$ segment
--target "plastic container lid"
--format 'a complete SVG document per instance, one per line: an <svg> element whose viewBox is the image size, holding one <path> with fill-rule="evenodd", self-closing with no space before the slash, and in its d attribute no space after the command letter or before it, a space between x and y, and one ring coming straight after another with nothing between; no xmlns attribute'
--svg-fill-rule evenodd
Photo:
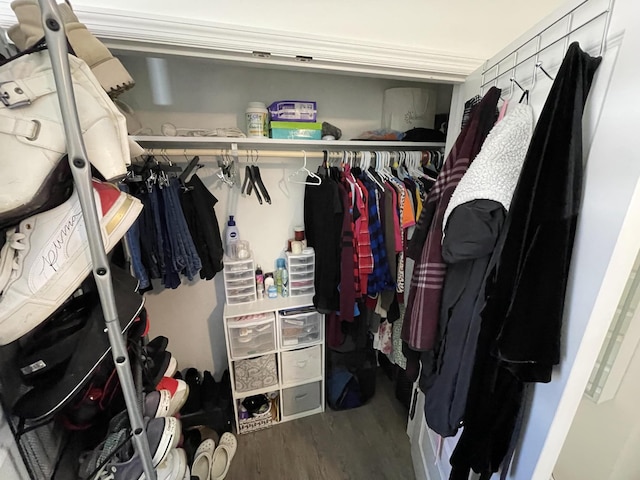
<svg viewBox="0 0 640 480"><path fill-rule="evenodd" d="M228 226L235 226L236 224L234 220L234 216L232 215L230 216L229 217Z"/></svg>
<svg viewBox="0 0 640 480"><path fill-rule="evenodd" d="M283 258L278 258L276 264L277 268L284 268L285 266L285 259Z"/></svg>
<svg viewBox="0 0 640 480"><path fill-rule="evenodd" d="M266 110L266 106L265 103L261 102L249 102L248 104L248 108L254 108L264 110Z"/></svg>

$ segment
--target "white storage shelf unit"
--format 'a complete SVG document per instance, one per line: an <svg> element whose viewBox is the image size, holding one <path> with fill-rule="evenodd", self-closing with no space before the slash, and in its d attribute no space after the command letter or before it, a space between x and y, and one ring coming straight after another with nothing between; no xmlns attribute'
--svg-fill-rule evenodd
<svg viewBox="0 0 640 480"><path fill-rule="evenodd" d="M229 366L234 400L234 409L237 431L241 433L256 430L240 428L239 408L243 399L251 396L272 393L277 394L277 409L278 415L276 420L261 424L261 428L275 424L323 412L325 403L324 356L324 323L322 314L312 309L312 295L260 300L246 304L225 305L224 324Z"/></svg>

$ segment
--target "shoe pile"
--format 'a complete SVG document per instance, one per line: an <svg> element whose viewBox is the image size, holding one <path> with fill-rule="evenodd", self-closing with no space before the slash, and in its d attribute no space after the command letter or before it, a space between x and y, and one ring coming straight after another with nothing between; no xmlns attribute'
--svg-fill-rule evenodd
<svg viewBox="0 0 640 480"><path fill-rule="evenodd" d="M231 432L233 419L233 411L231 387L229 371L225 369L220 382L216 382L210 371L204 371L202 375L196 368L187 368L181 374L189 388L189 397L180 412L185 430L205 426L220 433Z"/></svg>
<svg viewBox="0 0 640 480"><path fill-rule="evenodd" d="M43 33L37 0L18 0L11 3L20 23L10 29L9 36L23 53L0 62L0 142L5 160L0 166L0 229L2 233L0 256L0 345L11 343L35 328L56 312L88 276L92 267L84 220L66 156L66 142L54 77L48 51L38 46ZM105 90L113 94L133 85L133 81L119 62L79 22L67 4L60 6L67 27L69 40L79 57L68 55L81 128L89 160L97 173L109 181L126 175L131 153L125 120ZM142 210L141 202L110 184L93 180L93 193L105 250L109 251L119 242Z"/></svg>
<svg viewBox="0 0 640 480"><path fill-rule="evenodd" d="M144 476L142 460L133 447L131 439L132 435L127 413L123 411L111 420L105 439L94 449L81 456L78 477L82 480L143 480ZM144 412L147 438L149 443L153 466L156 470L158 480L190 480L190 474L184 449L177 448L180 438L180 421L174 417L161 415L169 409L169 398L156 391L147 395L144 404Z"/></svg>
<svg viewBox="0 0 640 480"><path fill-rule="evenodd" d="M231 406L231 393L228 370L217 383L209 371L202 375L192 367L178 373L178 362L167 349L169 341L165 336L157 336L132 354L132 358L142 361L144 383L146 392L143 405L143 413L154 466L159 480L223 480L226 476L237 448L236 437L229 432L231 425L221 414ZM93 450L82 455L78 476L83 480L144 480L142 461L132 446L130 430L126 410L113 416L102 440Z"/></svg>

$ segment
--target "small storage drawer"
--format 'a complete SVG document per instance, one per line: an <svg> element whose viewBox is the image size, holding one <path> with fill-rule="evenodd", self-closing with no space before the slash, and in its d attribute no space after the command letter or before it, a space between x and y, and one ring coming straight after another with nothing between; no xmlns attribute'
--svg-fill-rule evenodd
<svg viewBox="0 0 640 480"><path fill-rule="evenodd" d="M306 254L291 254L290 252L286 252L286 256L288 267L289 265L289 270L296 267L314 265L314 253Z"/></svg>
<svg viewBox="0 0 640 480"><path fill-rule="evenodd" d="M276 362L276 354L269 354L260 357L240 360L234 362L235 387L237 392L246 392L272 386L276 386L278 382Z"/></svg>
<svg viewBox="0 0 640 480"><path fill-rule="evenodd" d="M224 270L225 274L237 273L247 271L253 271L253 259L251 258L246 259L242 260L231 260L227 257L225 257L224 262Z"/></svg>
<svg viewBox="0 0 640 480"><path fill-rule="evenodd" d="M224 276L226 282L231 282L241 280L245 280L254 279L255 275L253 270L245 270L241 271L233 271L229 272L225 271Z"/></svg>
<svg viewBox="0 0 640 480"><path fill-rule="evenodd" d="M290 269L289 274L293 276L302 275L314 272L314 263L302 263L304 264L299 264L289 265Z"/></svg>
<svg viewBox="0 0 640 480"><path fill-rule="evenodd" d="M312 379L318 377L322 374L321 356L321 345L314 346L298 350L288 351L281 353L282 365L282 380L283 384L289 384Z"/></svg>
<svg viewBox="0 0 640 480"><path fill-rule="evenodd" d="M306 272L300 273L295 273L297 274L291 273L289 274L289 278L290 282L309 282L313 283L314 277L314 272L312 268L311 270Z"/></svg>
<svg viewBox="0 0 640 480"><path fill-rule="evenodd" d="M229 285L227 289L227 294L229 297L233 297L252 294L254 293L254 286L252 280L247 286L247 284Z"/></svg>
<svg viewBox="0 0 640 480"><path fill-rule="evenodd" d="M315 284L312 276L310 279L298 280L291 280L290 285L291 288L302 288L311 287Z"/></svg>
<svg viewBox="0 0 640 480"><path fill-rule="evenodd" d="M309 384L283 389L282 402L282 410L283 416L289 416L315 409L321 406L321 382L315 382Z"/></svg>
<svg viewBox="0 0 640 480"><path fill-rule="evenodd" d="M290 296L295 297L295 296L310 295L314 294L314 288L315 287L311 286L309 287L295 288L291 287L290 290Z"/></svg>
<svg viewBox="0 0 640 480"><path fill-rule="evenodd" d="M306 343L311 343L320 339L321 327L320 323L322 315L317 312L310 312L310 313L288 316L281 315L279 319L281 332L282 346L302 345Z"/></svg>
<svg viewBox="0 0 640 480"><path fill-rule="evenodd" d="M231 347L231 353L234 358L259 355L275 349L274 322L268 319L267 323L263 322L258 324L254 324L242 325L243 324L228 325L229 342Z"/></svg>
<svg viewBox="0 0 640 480"><path fill-rule="evenodd" d="M230 304L236 304L247 303L252 302L257 300L257 297L255 293L251 293L253 294L234 296L228 296L226 301Z"/></svg>

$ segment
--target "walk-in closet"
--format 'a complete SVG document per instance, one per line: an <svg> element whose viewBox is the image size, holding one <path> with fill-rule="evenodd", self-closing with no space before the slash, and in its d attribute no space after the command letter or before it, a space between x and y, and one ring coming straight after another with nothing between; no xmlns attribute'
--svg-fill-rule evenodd
<svg viewBox="0 0 640 480"><path fill-rule="evenodd" d="M640 324L637 313L640 191L640 166L632 152L633 128L640 120L633 93L640 72L635 53L640 41L640 8L631 0L462 1L437 6L416 1L392 7L361 2L310 4L282 0L268 5L84 0L0 0L0 142L4 142L0 197L0 478L10 480L376 479L385 480L622 480L640 478L634 457L640 425L632 413Z"/></svg>

